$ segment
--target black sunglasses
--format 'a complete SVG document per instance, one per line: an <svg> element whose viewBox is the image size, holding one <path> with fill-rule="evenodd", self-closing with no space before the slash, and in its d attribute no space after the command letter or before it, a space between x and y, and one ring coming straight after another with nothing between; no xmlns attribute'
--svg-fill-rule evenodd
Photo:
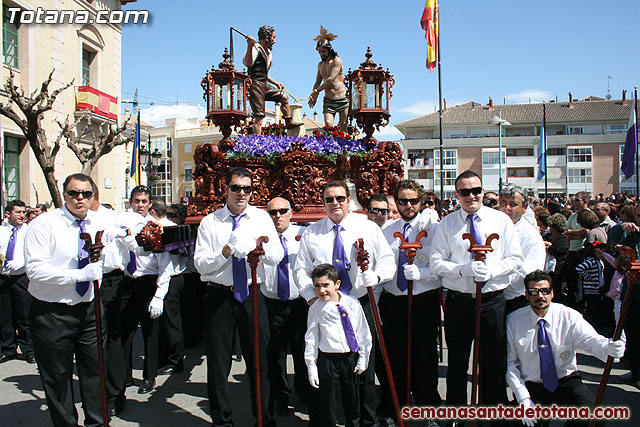
<svg viewBox="0 0 640 427"><path fill-rule="evenodd" d="M334 200L337 200L338 203L343 203L347 198L347 196L338 196L334 197L325 197L324 199L325 203L330 204L334 202Z"/></svg>
<svg viewBox="0 0 640 427"><path fill-rule="evenodd" d="M273 209L266 211L272 216L276 216L276 214L284 215L291 209L289 208L282 208L280 209Z"/></svg>
<svg viewBox="0 0 640 427"><path fill-rule="evenodd" d="M85 191L68 190L66 193L71 197L76 198L80 195L84 196L82 197L86 199L87 199L93 196L93 192L89 190Z"/></svg>
<svg viewBox="0 0 640 427"><path fill-rule="evenodd" d="M432 200L427 200L425 203L430 206L435 205L435 202Z"/></svg>
<svg viewBox="0 0 640 427"><path fill-rule="evenodd" d="M408 199L404 198L400 198L396 200L398 205L404 206L410 203L412 205L417 205L420 201L420 199L418 198L414 198Z"/></svg>
<svg viewBox="0 0 640 427"><path fill-rule="evenodd" d="M373 214L376 215L380 213L380 214L384 215L388 215L389 211L389 209L379 208L369 208L368 211Z"/></svg>
<svg viewBox="0 0 640 427"><path fill-rule="evenodd" d="M529 296L538 296L539 293L542 293L544 295L550 295L552 291L552 287L547 287L543 288L527 288L526 290Z"/></svg>
<svg viewBox="0 0 640 427"><path fill-rule="evenodd" d="M238 184L233 184L229 186L230 190L235 193L242 191L247 194L252 192L254 188L250 185L246 186L236 185Z"/></svg>
<svg viewBox="0 0 640 427"><path fill-rule="evenodd" d="M480 194L482 191L482 187L475 187L473 188L465 189L461 189L457 190L458 194L459 194L464 197L466 197L472 194L476 196Z"/></svg>

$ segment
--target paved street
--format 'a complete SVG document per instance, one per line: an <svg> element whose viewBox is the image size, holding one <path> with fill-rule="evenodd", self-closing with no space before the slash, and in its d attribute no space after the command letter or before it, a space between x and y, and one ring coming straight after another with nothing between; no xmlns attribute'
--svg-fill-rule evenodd
<svg viewBox="0 0 640 427"><path fill-rule="evenodd" d="M127 403L123 412L111 422L112 427L151 426L157 427L190 425L194 427L210 425L206 383L206 366L202 344L195 348L188 349L184 373L158 377L157 388L149 394L137 395L137 387L130 387L127 392ZM36 366L27 364L24 360L13 360L0 365L0 423L3 427L24 426L44 426L51 424ZM248 387L244 363L233 361L230 379L236 426L253 426L254 422L250 409ZM623 371L618 366L613 370L605 401L607 405L624 405L632 408L632 421L620 422L614 425L640 425L640 390L620 382L618 377ZM579 354L579 361L584 380L595 393L602 371L603 363L590 356ZM278 417L278 426L292 427L307 425L305 408L296 407L289 417ZM142 362L138 353L134 363L134 377L140 379ZM444 399L446 367L442 366L440 370L440 391ZM74 390L77 403L80 399L76 380ZM80 402L76 405L82 424L82 412ZM136 350L141 350L141 340L137 335ZM560 422L554 422L553 426L560 426ZM294 400L294 405L301 406Z"/></svg>

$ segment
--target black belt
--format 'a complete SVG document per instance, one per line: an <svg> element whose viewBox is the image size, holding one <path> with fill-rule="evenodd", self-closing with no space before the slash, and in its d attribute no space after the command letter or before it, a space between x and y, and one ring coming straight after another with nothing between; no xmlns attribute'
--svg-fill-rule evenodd
<svg viewBox="0 0 640 427"><path fill-rule="evenodd" d="M466 293L454 290L448 289L447 288L447 292L457 296L475 299L477 294L473 293ZM503 293L503 290L498 290L496 291L489 292L485 293L482 293L482 298L491 298L499 294Z"/></svg>
<svg viewBox="0 0 640 427"><path fill-rule="evenodd" d="M6 280L8 279L12 280L15 279L20 278L26 275L26 273L21 273L23 274L15 275L8 275L0 274L0 278L2 278Z"/></svg>
<svg viewBox="0 0 640 427"><path fill-rule="evenodd" d="M209 281L208 283L207 281L208 286L209 286L215 289L219 289L231 292L233 292L233 285L226 285L214 282Z"/></svg>

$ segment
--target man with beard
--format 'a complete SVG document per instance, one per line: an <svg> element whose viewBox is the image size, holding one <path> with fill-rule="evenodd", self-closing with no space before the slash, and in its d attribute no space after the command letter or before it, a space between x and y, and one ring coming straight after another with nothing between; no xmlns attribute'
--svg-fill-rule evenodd
<svg viewBox="0 0 640 427"><path fill-rule="evenodd" d="M254 118L253 129L254 134L260 135L262 131L262 122L265 116L265 101L272 101L279 103L285 123L287 129L299 127L302 123L293 123L288 100L288 96L284 92L284 85L278 82L267 74L272 65L272 57L271 50L276 41L276 35L273 27L265 25L261 27L258 32L258 42L251 36L247 36L247 49L243 59L243 63L247 68L252 81L249 95L249 99ZM277 88L272 87L269 83L274 84Z"/></svg>
<svg viewBox="0 0 640 427"><path fill-rule="evenodd" d="M309 107L314 106L321 91L325 89L325 95L323 103L323 110L325 126L334 126L335 115L339 113L339 126L342 131L346 131L347 113L347 109L349 105L349 101L346 96L346 88L344 84L343 65L341 60L331 45L330 41L335 39L337 36L326 31L323 27L320 28L321 34L314 39L318 42L316 48L322 60L318 65L318 71L316 81L312 93L310 94Z"/></svg>
<svg viewBox="0 0 640 427"><path fill-rule="evenodd" d="M411 405L406 399L408 325L408 280L412 280L413 305L411 314L413 326L411 364L411 390L416 405L438 407L442 401L438 391L438 359L437 340L440 317L439 290L441 279L431 272L428 254L438 224L429 213L421 214L423 196L421 187L415 180L403 180L397 184L394 196L401 218L388 223L383 232L395 255L398 267L395 277L384 285L385 291L380 298L380 307L385 337L400 406ZM399 250L400 240L394 236L395 231L404 234L406 242L415 242L420 231L426 231L429 235L421 240L422 248L418 250L413 264L408 264L403 251ZM382 399L383 415L391 417L393 413L390 404L390 399ZM438 426L434 420L428 420L426 426Z"/></svg>

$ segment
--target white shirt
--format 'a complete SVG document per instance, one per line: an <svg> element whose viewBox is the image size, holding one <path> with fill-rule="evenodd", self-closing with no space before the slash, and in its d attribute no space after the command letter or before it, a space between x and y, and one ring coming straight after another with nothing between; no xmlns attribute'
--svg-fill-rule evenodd
<svg viewBox="0 0 640 427"><path fill-rule="evenodd" d="M283 235L286 240L287 249L289 264L289 289L290 295L288 300L299 299L299 290L295 283L293 272L295 267L300 244L296 237L302 235L307 228L295 225L291 225L282 233L278 233L279 236ZM280 299L278 292L278 265L265 265L265 280L264 285L259 288L265 296L272 299Z"/></svg>
<svg viewBox="0 0 640 427"><path fill-rule="evenodd" d="M505 289L504 295L506 301L520 296L524 296L525 292L524 283L524 278L527 274L536 270L543 270L545 264L546 252L544 242L538 230L537 226L532 226L523 216L515 225L516 232L519 239L523 254L526 254L524 261L510 277L511 285Z"/></svg>
<svg viewBox="0 0 640 427"><path fill-rule="evenodd" d="M318 378L317 363L319 350L325 353L347 353L351 351L347 341L340 313L337 307L338 303L346 310L357 340L359 358L364 357L365 367L368 366L370 353L372 346L372 337L362 307L357 299L338 291L340 298L338 302L328 301L318 299L309 309L307 321L307 331L305 335L305 349L304 356L309 375Z"/></svg>
<svg viewBox="0 0 640 427"><path fill-rule="evenodd" d="M186 269L187 263L187 257L181 255L177 253L172 253L168 252L170 256L172 264L172 269L171 276L176 276L183 273ZM176 226L177 224L166 217L159 220L160 224L166 227Z"/></svg>
<svg viewBox="0 0 640 427"><path fill-rule="evenodd" d="M360 298L366 294L367 290L362 281L362 275L356 261L357 253L355 243L359 238L363 238L365 249L369 254L369 267L379 278L379 284L392 279L395 273L396 265L394 255L380 228L376 223L369 221L365 215L354 213L349 213L339 224L344 228L341 232L345 251L350 267L348 271L352 286L350 295L356 298ZM302 236L294 275L302 297L308 301L316 296L311 277L311 273L317 265L325 263L332 264L335 235L334 223L330 218L326 217L308 227Z"/></svg>
<svg viewBox="0 0 640 427"><path fill-rule="evenodd" d="M442 278L442 283L445 288L466 293L475 293L475 284L472 277L462 277L459 272L462 267L472 261L472 255L469 251L469 241L461 239L464 233L469 233L470 223L467 219L468 213L461 209L447 215L440 223L435 232L431 247L430 260L432 271ZM484 241L479 243L485 243L486 239L490 234L497 233L500 237L492 243L493 251L486 254L486 263L493 277L488 281L482 289L483 293L492 292L506 288L509 284L509 276L523 261L522 253L512 220L502 212L483 206L477 212L476 225Z"/></svg>
<svg viewBox="0 0 640 427"><path fill-rule="evenodd" d="M31 295L42 301L62 303L72 305L93 300L94 296L92 283L84 296L80 296L76 291L78 272L78 253L80 228L74 217L65 206L45 213L35 218L29 225L25 241L26 272L30 281L28 289ZM93 236L98 231L104 229L104 225L93 211L89 211L84 219L86 232Z"/></svg>
<svg viewBox="0 0 640 427"><path fill-rule="evenodd" d="M146 219L136 212L117 212L101 205L95 213L105 225L118 228L128 228L133 235L137 234L147 223ZM104 272L108 273L115 270L125 271L126 267L129 262L129 251L125 245L119 238L106 245L102 252L104 255Z"/></svg>
<svg viewBox="0 0 640 427"><path fill-rule="evenodd" d="M592 326L586 321L580 313L564 305L552 302L544 318L546 322L546 331L552 349L557 375L559 379L569 375L578 370L575 351L579 349L588 352L603 361L607 360L607 348L609 339L598 334ZM530 396L525 384L526 381L541 383L540 370L540 362L537 337L539 316L528 306L517 310L507 316L507 338L508 342L507 363L507 381L518 402Z"/></svg>
<svg viewBox="0 0 640 427"><path fill-rule="evenodd" d="M225 258L222 254L223 247L229 242L234 222L231 211L226 206L208 215L201 221L198 231L194 259L196 269L200 272L202 281L209 281L228 286L233 286L232 256ZM257 269L257 275L258 283L264 283L265 279L264 264L277 265L285 255L274 225L269 215L265 211L248 204L239 221L239 226L234 232L246 239L250 239L254 242L261 236L267 236L270 240L262 245L265 252L261 257ZM252 277L248 261L246 267L248 284L252 284Z"/></svg>
<svg viewBox="0 0 640 427"><path fill-rule="evenodd" d="M413 281L413 295L415 295L441 287L441 281L439 277L432 273L429 264L429 254L431 246L438 223L436 219L428 213L424 214L427 210L419 214L410 221L409 235L408 242L415 242L418 234L422 231L427 231L427 237L421 239L422 248L417 251L414 263L421 271L421 275L426 279ZM394 253L396 266L398 264L400 239L393 236L396 231L402 235L406 222L401 218L388 222L387 226L383 229L383 233L390 245ZM402 291L397 287L397 281L398 271L403 266L399 266L392 280L385 283L383 288L388 292L396 296L403 295L407 295L409 289Z"/></svg>
<svg viewBox="0 0 640 427"><path fill-rule="evenodd" d="M573 212L570 216L567 221L567 230L578 230L584 228L578 224L577 220L578 212ZM584 245L585 238L579 239L569 239L569 251L578 251L582 249Z"/></svg>
<svg viewBox="0 0 640 427"><path fill-rule="evenodd" d="M8 262L8 266L6 262L0 263L0 274L15 276L25 273L25 266L24 243L28 227L27 223L24 223L17 228L15 247L14 247L13 260ZM13 233L14 226L7 221L0 224L0 254L6 255L10 239Z"/></svg>

